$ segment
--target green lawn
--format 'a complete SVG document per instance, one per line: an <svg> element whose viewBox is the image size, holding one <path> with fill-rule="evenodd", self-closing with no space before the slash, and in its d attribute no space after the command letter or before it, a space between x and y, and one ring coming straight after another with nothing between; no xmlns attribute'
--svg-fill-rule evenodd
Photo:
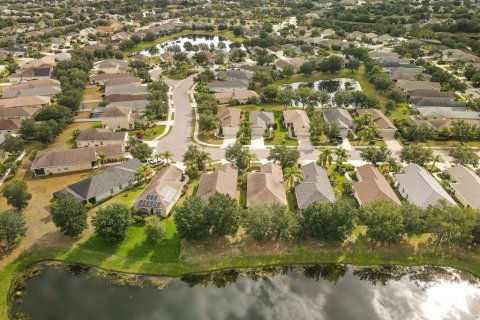
<svg viewBox="0 0 480 320"><path fill-rule="evenodd" d="M166 127L165 125L157 125L155 126L156 127L144 129L146 130L141 129L130 131L129 132L130 137L131 136L135 136L138 132L139 133L143 134L143 140L151 141L152 140L156 137L160 135L165 131Z"/></svg>
<svg viewBox="0 0 480 320"><path fill-rule="evenodd" d="M265 139L265 145L281 145L283 144L289 146L298 146L298 140L292 139L288 139L288 130L283 126L282 119L283 115L282 111L273 111L274 113L275 121L277 125L277 130L273 131L272 134L274 135L274 139L270 140Z"/></svg>

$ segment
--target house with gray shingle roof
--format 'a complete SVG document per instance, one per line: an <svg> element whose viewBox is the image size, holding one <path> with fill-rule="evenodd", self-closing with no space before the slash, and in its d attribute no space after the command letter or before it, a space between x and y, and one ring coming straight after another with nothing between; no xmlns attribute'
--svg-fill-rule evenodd
<svg viewBox="0 0 480 320"><path fill-rule="evenodd" d="M445 169L445 173L449 175L451 181L449 186L455 191L455 197L462 205L466 207L470 207L476 209L480 209L480 177L476 173L462 165L458 165L453 167Z"/></svg>
<svg viewBox="0 0 480 320"><path fill-rule="evenodd" d="M252 124L251 129L251 135L254 136L263 136L265 132L266 129L272 128L275 122L273 112L257 111L253 111L249 113L249 120Z"/></svg>
<svg viewBox="0 0 480 320"><path fill-rule="evenodd" d="M325 108L323 111L323 116L326 122L331 125L335 125L339 130L341 138L347 138L348 132L354 130L355 128L353 120L349 112L342 108Z"/></svg>
<svg viewBox="0 0 480 320"><path fill-rule="evenodd" d="M335 202L335 194L330 183L326 170L322 167L313 162L302 166L303 176L303 181L295 187L295 191L298 207L301 211L305 209L312 203L317 202Z"/></svg>
<svg viewBox="0 0 480 320"><path fill-rule="evenodd" d="M431 205L435 205L439 200L443 199L452 205L456 205L455 201L450 196L434 178L434 177L423 168L416 164L410 164L402 169L400 173L394 175L395 185L402 196L408 201L420 207L425 208Z"/></svg>
<svg viewBox="0 0 480 320"><path fill-rule="evenodd" d="M106 169L99 173L68 186L60 191L54 193L54 197L67 196L71 196L78 202L84 204L88 203L97 204L122 192L134 186L137 182L137 169L142 165L140 161L134 158L123 163Z"/></svg>
<svg viewBox="0 0 480 320"><path fill-rule="evenodd" d="M248 83L244 81L236 79L232 80L220 81L215 81L208 83L208 87L210 91L215 92L235 91L236 90L247 90L248 88Z"/></svg>
<svg viewBox="0 0 480 320"><path fill-rule="evenodd" d="M103 129L92 128L85 130L77 137L76 142L78 148L99 146L104 145L117 144L121 144L125 147L128 141L128 133L124 131L112 131L108 129Z"/></svg>

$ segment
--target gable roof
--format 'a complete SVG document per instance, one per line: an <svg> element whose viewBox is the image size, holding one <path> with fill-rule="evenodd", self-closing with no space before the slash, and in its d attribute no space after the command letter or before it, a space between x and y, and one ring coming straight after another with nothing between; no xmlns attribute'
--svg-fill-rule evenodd
<svg viewBox="0 0 480 320"><path fill-rule="evenodd" d="M439 82L422 81L402 80L396 82L396 86L402 89L407 92L411 90L422 89L433 89L440 90L441 86Z"/></svg>
<svg viewBox="0 0 480 320"><path fill-rule="evenodd" d="M17 130L21 128L21 122L17 120L7 119L3 120L0 120L0 130Z"/></svg>
<svg viewBox="0 0 480 320"><path fill-rule="evenodd" d="M445 170L454 178L450 185L455 191L471 208L480 209L480 177L476 173L462 165L458 165Z"/></svg>
<svg viewBox="0 0 480 320"><path fill-rule="evenodd" d="M352 185L362 205L367 204L376 200L390 200L397 204L401 203L394 191L390 186L388 182L378 169L372 165L368 164L357 168L356 169L358 182L354 182Z"/></svg>
<svg viewBox="0 0 480 320"><path fill-rule="evenodd" d="M0 107L0 118L10 118L25 117L29 118L34 116L40 109L31 107L16 107L8 108Z"/></svg>
<svg viewBox="0 0 480 320"><path fill-rule="evenodd" d="M351 129L353 126L353 120L350 114L346 109L340 108L325 108L323 111L323 115L326 120L329 124L336 124L339 129Z"/></svg>
<svg viewBox="0 0 480 320"><path fill-rule="evenodd" d="M252 127L260 127L266 129L269 125L274 123L274 116L273 112L257 111L253 111L249 113L249 120L252 124L253 123Z"/></svg>
<svg viewBox="0 0 480 320"><path fill-rule="evenodd" d="M361 108L356 110L359 115L366 113L368 113L372 114L374 123L382 130L383 129L396 129L396 128L392 122L387 118L383 112L377 109L371 108L365 108L363 109Z"/></svg>
<svg viewBox="0 0 480 320"><path fill-rule="evenodd" d="M166 208L174 202L175 197L181 190L186 181L181 181L182 175L182 171L174 166L170 165L165 167L158 172L151 181L134 202L134 206L149 210L150 209L155 209Z"/></svg>
<svg viewBox="0 0 480 320"><path fill-rule="evenodd" d="M77 137L76 141L80 141L111 140L109 141L115 140L124 141L128 138L128 133L124 131L112 131L104 129L101 129L91 128L81 132L81 134Z"/></svg>
<svg viewBox="0 0 480 320"><path fill-rule="evenodd" d="M97 160L97 153L104 153L108 155L120 154L124 152L124 147L120 144L114 144L102 146L73 149L42 152L37 155L32 164L31 168L32 170L36 169L52 167L75 164L79 163L92 162Z"/></svg>
<svg viewBox="0 0 480 320"><path fill-rule="evenodd" d="M283 182L283 175L281 167L272 162L266 164L260 168L260 172L251 172L247 174L247 201L248 205L256 202L268 204L279 204L286 205L288 204L285 190Z"/></svg>
<svg viewBox="0 0 480 320"><path fill-rule="evenodd" d="M394 176L399 185L398 187L403 195L404 193L406 200L420 207L425 208L430 205L435 205L440 199L444 199L452 205L456 205L454 200L450 196L434 178L434 177L423 168L416 164L410 164L402 169L402 171Z"/></svg>
<svg viewBox="0 0 480 320"><path fill-rule="evenodd" d="M222 127L227 127L238 128L240 123L240 119L241 111L240 109L229 107L231 108L219 108L217 112L217 116L219 119L221 123Z"/></svg>
<svg viewBox="0 0 480 320"><path fill-rule="evenodd" d="M324 168L312 162L302 167L303 175L303 181L295 187L295 193L297 200L298 208L305 209L313 202L335 202L335 194L329 181L327 173Z"/></svg>
<svg viewBox="0 0 480 320"><path fill-rule="evenodd" d="M0 99L0 106L6 107L7 108L28 106L26 107L33 106L42 106L50 103L51 99L49 96L20 96L22 97L17 97L5 99Z"/></svg>
<svg viewBox="0 0 480 320"><path fill-rule="evenodd" d="M132 110L130 107L126 107L114 106L112 107L106 108L102 114L101 118L107 118L114 117L112 118L121 117L127 117L131 114Z"/></svg>
<svg viewBox="0 0 480 320"><path fill-rule="evenodd" d="M87 201L93 197L106 193L111 189L123 184L127 183L135 179L137 170L142 164L138 159L134 158L116 166L108 168L97 174L70 185L54 194L56 196L65 195L69 195L80 201Z"/></svg>
<svg viewBox="0 0 480 320"><path fill-rule="evenodd" d="M248 85L247 83L241 80L237 79L231 79L233 80L219 81L213 81L208 83L208 88L213 91L217 89L229 88L246 89L247 89Z"/></svg>
<svg viewBox="0 0 480 320"><path fill-rule="evenodd" d="M292 109L288 110L283 110L283 115L285 123L292 123L293 127L298 130L300 128L310 128L310 125L308 116L304 110Z"/></svg>
<svg viewBox="0 0 480 320"><path fill-rule="evenodd" d="M236 199L237 193L237 184L238 170L230 164L226 164L217 168L215 171L203 173L200 179L197 192L197 196L205 200L207 200L216 193L219 193L229 195L232 199Z"/></svg>

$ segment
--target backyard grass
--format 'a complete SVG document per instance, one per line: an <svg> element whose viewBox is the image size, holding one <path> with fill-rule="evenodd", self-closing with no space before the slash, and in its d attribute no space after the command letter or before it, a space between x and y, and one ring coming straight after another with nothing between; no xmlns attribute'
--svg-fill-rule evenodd
<svg viewBox="0 0 480 320"><path fill-rule="evenodd" d="M157 125L151 128L141 129L129 131L129 136L134 136L138 133L142 134L143 138L143 140L150 141L154 139L156 137L160 135L165 131L166 127L165 125Z"/></svg>
<svg viewBox="0 0 480 320"><path fill-rule="evenodd" d="M93 100L101 100L102 98L102 93L100 89L100 87L96 86L92 87L87 87L84 92L84 101Z"/></svg>

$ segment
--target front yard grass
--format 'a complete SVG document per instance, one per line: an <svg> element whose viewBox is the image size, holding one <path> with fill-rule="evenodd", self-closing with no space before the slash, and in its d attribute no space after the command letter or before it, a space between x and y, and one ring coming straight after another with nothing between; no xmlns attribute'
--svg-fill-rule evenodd
<svg viewBox="0 0 480 320"><path fill-rule="evenodd" d="M215 135L216 130L212 130L211 132L204 132L200 131L198 134L198 138L200 141L208 144L221 145L223 144L223 139L219 138L216 138Z"/></svg>
<svg viewBox="0 0 480 320"><path fill-rule="evenodd" d="M288 136L288 132L287 128L283 125L282 121L283 115L282 111L273 111L274 115L276 126L277 129L271 132L271 133L274 137L273 139L269 139L265 138L264 141L265 145L281 145L294 146L298 146L298 140L294 139L290 139Z"/></svg>
<svg viewBox="0 0 480 320"><path fill-rule="evenodd" d="M156 137L160 135L165 131L166 127L165 125L157 125L151 128L141 129L129 131L129 136L136 136L138 132L139 133L143 136L143 140L150 141L154 139Z"/></svg>

